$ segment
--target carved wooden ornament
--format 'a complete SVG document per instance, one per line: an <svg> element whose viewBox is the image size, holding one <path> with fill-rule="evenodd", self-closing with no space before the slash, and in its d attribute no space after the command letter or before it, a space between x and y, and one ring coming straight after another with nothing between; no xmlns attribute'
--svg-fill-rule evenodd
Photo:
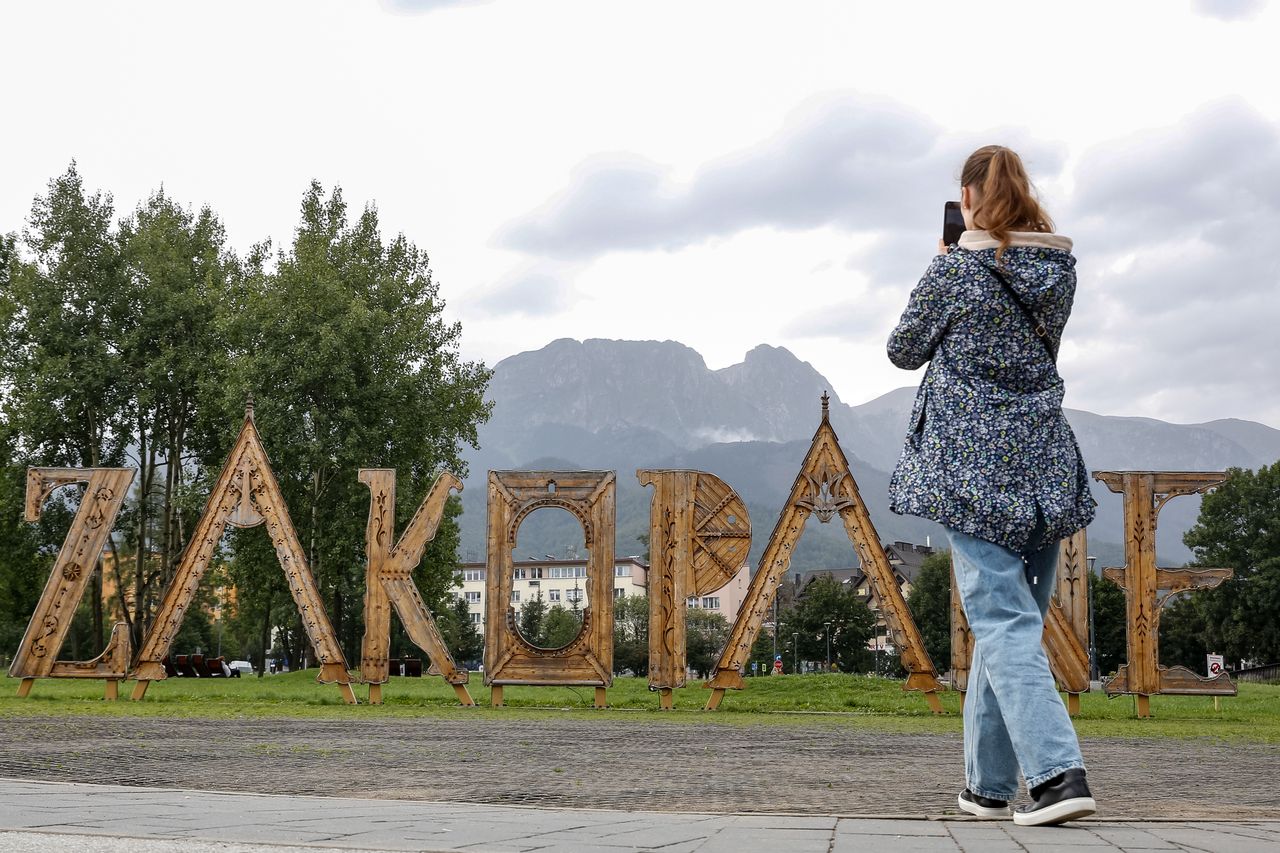
<svg viewBox="0 0 1280 853"><path fill-rule="evenodd" d="M613 472L586 471L568 472L532 472L490 471L488 482L488 550L486 580L485 684L491 686L491 704L501 706L504 684L595 686L595 706L605 706L605 689L612 684L613 638L613 594L616 478ZM580 633L558 650L541 648L527 641L518 631L516 612L510 605L513 574L513 553L521 523L533 510L552 506L567 510L581 523L588 552L587 579L588 604L583 611Z"/></svg>
<svg viewBox="0 0 1280 853"><path fill-rule="evenodd" d="M388 681L391 607L395 610L412 641L429 656L432 674L440 674L453 686L463 706L475 705L466 686L470 673L457 667L412 578L412 571L419 564L427 544L435 538L450 491L462 491L462 482L454 475L445 471L438 476L399 540L395 542L396 475L393 469L359 469L359 479L369 487L371 493L366 535L367 566L364 611L365 627L359 678L370 685L370 703L381 704L381 685Z"/></svg>
<svg viewBox="0 0 1280 853"><path fill-rule="evenodd" d="M672 708L671 689L686 686L686 599L715 591L730 581L748 558L752 530L746 506L736 492L716 476L697 470L637 470L640 484L655 486L651 504L649 592L649 686L660 692L660 708Z"/></svg>
<svg viewBox="0 0 1280 853"><path fill-rule="evenodd" d="M1088 653L1088 578L1085 564L1087 549L1086 531L1082 529L1060 543L1055 592L1046 615L1042 642L1054 677L1060 690L1067 692L1069 714L1079 714L1079 694L1089 691ZM974 641L959 595L953 568L951 588L951 646L952 688L965 694L968 688Z"/></svg>
<svg viewBox="0 0 1280 853"><path fill-rule="evenodd" d="M337 683L346 703L356 704L346 662L321 599L303 549L258 434L250 407L247 411L244 424L213 489L193 535L164 594L154 622L143 643L130 677L138 679L132 698L142 700L151 681L167 677L162 662L169 650L227 525L249 528L265 524L310 642L317 654L322 668L317 680L321 683Z"/></svg>
<svg viewBox="0 0 1280 853"><path fill-rule="evenodd" d="M792 488L787 504L773 530L714 675L703 685L713 690L706 709L717 709L726 689L742 689L744 684L741 673L770 607L779 582L789 566L793 549L799 540L809 515L814 513L824 523L838 514L869 580L869 587L908 674L904 689L923 691L934 713L943 713L936 693L944 689L901 592L829 418L828 397L822 396L822 420Z"/></svg>
<svg viewBox="0 0 1280 853"><path fill-rule="evenodd" d="M69 485L87 482L87 488L9 670L9 677L22 679L17 695L27 696L36 678L98 678L107 680L106 698L116 699L119 681L125 678L130 656L130 642L126 624L115 624L106 650L97 658L84 662L56 661L77 609L137 471L130 468L29 468L27 477L24 520L38 522L44 503L54 490Z"/></svg>
<svg viewBox="0 0 1280 853"><path fill-rule="evenodd" d="M1092 476L1123 496L1126 567L1104 569L1103 576L1125 589L1127 617L1127 661L1103 686L1108 694L1137 694L1138 717L1150 716L1150 694L1236 695L1237 688L1225 671L1212 679L1203 677L1182 666L1166 667L1159 665L1158 631L1161 609L1170 596L1187 590L1213 588L1234 574L1231 568L1189 569L1165 569L1156 567L1155 536L1159 510L1173 497L1204 492L1226 481L1226 472L1201 472L1097 471Z"/></svg>

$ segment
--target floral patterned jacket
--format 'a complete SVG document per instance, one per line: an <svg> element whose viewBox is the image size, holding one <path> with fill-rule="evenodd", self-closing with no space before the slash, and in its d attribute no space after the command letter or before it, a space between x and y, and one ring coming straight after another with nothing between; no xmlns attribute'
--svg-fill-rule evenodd
<svg viewBox="0 0 1280 853"><path fill-rule="evenodd" d="M995 241L984 231L966 231L956 246L936 257L910 296L909 304L887 343L892 363L910 371L930 362L913 407L906 442L889 484L892 512L920 516L1017 551L1034 550L1071 534L1091 522L1096 508L1088 487L1087 471L1073 433L1061 409L1064 384L1041 339L996 278ZM1055 234L1015 233L1000 267L1006 282L1047 328L1046 340L1056 353L1072 304L1076 282L1071 240ZM1039 515L1046 525L1041 542L1030 542Z"/></svg>

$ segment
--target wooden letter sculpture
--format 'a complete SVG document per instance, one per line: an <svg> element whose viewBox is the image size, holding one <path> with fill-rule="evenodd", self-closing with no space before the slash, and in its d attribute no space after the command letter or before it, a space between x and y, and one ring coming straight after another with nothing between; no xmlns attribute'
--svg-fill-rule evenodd
<svg viewBox="0 0 1280 853"><path fill-rule="evenodd" d="M595 686L595 707L605 707L606 689L612 682L613 638L613 588L615 533L615 474L611 472L532 472L490 471L488 487L488 551L486 581L485 684L491 686L491 704L501 706L504 684ZM588 554L587 577L588 601L578 636L559 649L542 649L527 641L517 629L515 609L510 606L513 575L513 552L521 523L531 512L544 507L559 507L572 513L582 525Z"/></svg>
<svg viewBox="0 0 1280 853"><path fill-rule="evenodd" d="M112 529L137 469L101 468L29 468L27 478L24 519L29 522L38 522L45 501L54 490L64 486L87 482L87 488L9 670L10 677L22 679L18 691L20 697L27 696L36 678L61 677L107 679L106 699L115 699L118 694L118 682L125 678L130 656L130 642L127 627L123 622L114 625L108 647L98 658L84 662L56 661L57 656L70 628L74 615Z"/></svg>
<svg viewBox="0 0 1280 853"><path fill-rule="evenodd" d="M303 550L257 432L251 406L247 409L244 424L210 495L208 502L164 596L152 627L145 638L130 677L138 679L132 698L142 700L151 681L166 678L163 662L227 525L248 529L265 523L308 636L321 665L319 683L337 683L346 703L355 704L347 664L321 600Z"/></svg>
<svg viewBox="0 0 1280 853"><path fill-rule="evenodd" d="M369 684L369 702L381 704L381 685L388 680L391 607L395 609L412 641L426 652L433 666L453 686L463 706L475 705L467 689L468 671L458 669L412 578L412 571L418 564L428 543L435 537L450 491L462 491L462 483L455 475L445 472L438 476L398 542L392 547L395 535L396 474L393 469L359 469L359 480L370 488L371 498L366 534L367 563L364 614L365 623L360 670L361 680Z"/></svg>
<svg viewBox="0 0 1280 853"><path fill-rule="evenodd" d="M686 598L704 595L722 587L731 580L748 557L751 531L747 508L735 491L714 475L705 472L677 470L637 470L640 484L654 486L650 527L651 567L649 573L649 687L660 692L660 708L672 708L672 689L686 686Z"/></svg>
<svg viewBox="0 0 1280 853"><path fill-rule="evenodd" d="M943 713L936 693L944 689L908 609L829 419L828 396L822 395L822 420L793 486L788 502L772 533L713 677L704 686L714 690L706 706L709 711L718 707L726 689L743 689L742 673L780 580L790 564L791 556L809 515L814 513L823 524L838 514L868 576L870 590L909 674L903 689L923 691L934 713Z"/></svg>
<svg viewBox="0 0 1280 853"><path fill-rule="evenodd" d="M1080 707L1079 694L1089 691L1088 632L1088 576L1084 567L1087 550L1086 531L1082 529L1060 544L1055 593L1046 616L1042 643L1049 660L1050 667L1059 688L1068 694L1068 710L1071 715L1078 715ZM951 589L951 645L952 689L967 693L974 642L958 592L953 569Z"/></svg>
<svg viewBox="0 0 1280 853"><path fill-rule="evenodd" d="M1098 471L1092 476L1124 496L1125 568L1105 568L1102 576L1125 589L1127 616L1127 661L1103 687L1108 694L1136 694L1138 717L1150 717L1149 696L1153 694L1236 695L1238 689L1225 672L1213 678L1204 678L1183 667L1162 667L1158 659L1158 627L1162 607L1170 596L1186 590L1214 588L1233 574L1232 568L1166 569L1156 567L1155 536L1159 510L1174 496L1202 493L1226 481L1225 472L1194 472Z"/></svg>

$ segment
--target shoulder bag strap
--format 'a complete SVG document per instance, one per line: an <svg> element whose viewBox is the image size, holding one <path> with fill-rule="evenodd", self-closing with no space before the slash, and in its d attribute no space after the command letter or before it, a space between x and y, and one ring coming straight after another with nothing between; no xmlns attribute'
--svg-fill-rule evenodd
<svg viewBox="0 0 1280 853"><path fill-rule="evenodd" d="M1003 273L997 269L993 271L998 282L1023 315L1034 334L1042 343L1051 361L1056 365L1057 355L1050 344L1047 334L1047 329L1043 321L1039 320L1035 315L1026 305L1009 284Z"/></svg>

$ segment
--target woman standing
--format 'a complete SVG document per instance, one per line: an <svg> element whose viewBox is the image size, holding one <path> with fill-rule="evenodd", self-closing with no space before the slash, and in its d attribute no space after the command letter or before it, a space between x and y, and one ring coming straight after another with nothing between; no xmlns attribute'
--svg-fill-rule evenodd
<svg viewBox="0 0 1280 853"><path fill-rule="evenodd" d="M967 786L957 800L962 811L986 817L1009 816L1021 769L1033 802L1012 814L1021 825L1056 824L1095 813L1075 732L1057 691L1041 644L1044 616L1052 595L1060 540L1088 524L1095 514L1084 462L1061 407L1065 387L1056 369L1057 349L1071 309L1076 281L1071 240L1053 233L1051 220L1040 207L1018 154L998 145L975 150L961 170L961 206L967 229L955 246L943 246L921 280L888 344L889 357L897 367L912 370L930 362L911 413L909 434L890 483L891 510L939 521L949 533L957 586L976 642L964 712L964 739Z"/></svg>

